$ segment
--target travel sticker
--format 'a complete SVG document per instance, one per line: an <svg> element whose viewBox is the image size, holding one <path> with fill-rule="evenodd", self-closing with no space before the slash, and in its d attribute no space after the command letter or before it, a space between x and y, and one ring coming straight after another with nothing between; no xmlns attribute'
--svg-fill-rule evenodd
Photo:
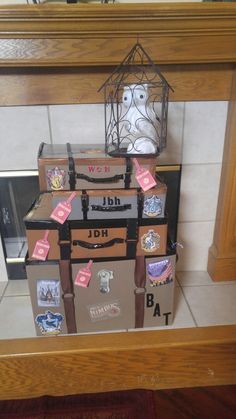
<svg viewBox="0 0 236 419"><path fill-rule="evenodd" d="M66 177L66 171L58 168L59 167L56 167L52 169L48 169L46 172L46 176L49 184L49 187L53 190L60 190L64 189L65 185Z"/></svg>
<svg viewBox="0 0 236 419"><path fill-rule="evenodd" d="M38 306L43 307L56 307L60 306L60 281L57 279L38 279L37 282L37 298Z"/></svg>
<svg viewBox="0 0 236 419"><path fill-rule="evenodd" d="M169 259L164 260L152 263L148 263L147 268L148 276L150 281L150 285L154 287L154 286L158 286L168 284L172 282L173 282L173 275L171 263Z"/></svg>
<svg viewBox="0 0 236 419"><path fill-rule="evenodd" d="M117 317L121 315L121 309L120 304L118 300L113 301L105 303L95 304L87 307L88 309L90 318L92 322L100 321L109 319Z"/></svg>
<svg viewBox="0 0 236 419"><path fill-rule="evenodd" d="M97 274L98 277L100 282L99 287L101 293L109 293L110 291L110 280L113 280L114 278L113 271L106 269L101 269Z"/></svg>
<svg viewBox="0 0 236 419"><path fill-rule="evenodd" d="M141 237L141 248L145 251L150 253L156 251L160 246L160 235L153 230L148 230L148 232Z"/></svg>
<svg viewBox="0 0 236 419"><path fill-rule="evenodd" d="M156 217L162 213L162 203L161 199L157 196L155 195L151 195L153 196L148 196L144 198L144 200L143 213L149 217Z"/></svg>
<svg viewBox="0 0 236 419"><path fill-rule="evenodd" d="M38 325L40 329L42 334L47 335L45 334L51 335L55 335L60 333L61 331L61 326L62 322L64 319L63 315L59 313L54 313L48 310L44 314L40 314L36 316L35 321L37 325Z"/></svg>

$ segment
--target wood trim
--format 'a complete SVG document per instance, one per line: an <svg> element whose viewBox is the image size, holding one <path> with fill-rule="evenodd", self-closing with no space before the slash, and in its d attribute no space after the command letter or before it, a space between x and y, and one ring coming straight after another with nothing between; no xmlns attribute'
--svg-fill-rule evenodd
<svg viewBox="0 0 236 419"><path fill-rule="evenodd" d="M97 335L28 339L2 341L0 355L1 368L0 373L1 399L9 399L35 397L47 394L56 396L92 392L98 392L139 388L156 389L218 385L235 383L236 369L236 326L217 326L219 327L187 329L105 334Z"/></svg>
<svg viewBox="0 0 236 419"><path fill-rule="evenodd" d="M98 67L68 68L64 69L58 68L34 68L0 69L0 106L67 104L86 103L103 103L104 100L103 91L97 92L101 86L115 68L114 66L100 66ZM232 77L234 64L199 64L197 65L187 65L161 66L161 71L175 91L170 93L170 101L213 100L230 100Z"/></svg>
<svg viewBox="0 0 236 419"><path fill-rule="evenodd" d="M213 280L236 280L236 68L234 73L231 96L229 106L223 158L222 169L217 211L213 244L209 250L208 271Z"/></svg>
<svg viewBox="0 0 236 419"><path fill-rule="evenodd" d="M214 4L209 3L171 4L132 4L88 5L33 5L0 7L0 66L83 66L118 65L136 41L138 36L144 47L159 64L231 62L236 62L236 4L232 3Z"/></svg>

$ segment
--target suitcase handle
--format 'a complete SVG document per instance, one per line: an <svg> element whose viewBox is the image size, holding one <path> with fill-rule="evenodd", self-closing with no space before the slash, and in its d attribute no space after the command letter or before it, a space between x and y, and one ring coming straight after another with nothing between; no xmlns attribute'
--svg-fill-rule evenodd
<svg viewBox="0 0 236 419"><path fill-rule="evenodd" d="M126 205L110 206L92 205L91 206L92 211L109 212L116 212L116 211L120 212L125 211L131 209L131 204L124 204Z"/></svg>
<svg viewBox="0 0 236 419"><path fill-rule="evenodd" d="M122 174L115 175L112 177L100 178L96 178L90 177L86 175L79 173L77 173L76 176L77 179L80 179L85 180L89 182L96 183L108 183L117 182L122 179L124 179L124 175Z"/></svg>
<svg viewBox="0 0 236 419"><path fill-rule="evenodd" d="M72 242L74 246L78 245L85 248L90 249L97 249L110 247L118 243L124 243L125 241L124 239L120 238L115 238L111 240L104 243L90 243L80 240L73 240L73 242Z"/></svg>

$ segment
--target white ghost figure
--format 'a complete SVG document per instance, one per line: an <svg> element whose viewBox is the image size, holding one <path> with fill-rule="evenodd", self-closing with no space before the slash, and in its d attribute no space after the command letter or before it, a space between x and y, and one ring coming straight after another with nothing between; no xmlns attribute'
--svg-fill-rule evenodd
<svg viewBox="0 0 236 419"><path fill-rule="evenodd" d="M127 148L127 153L134 154L155 154L157 150L157 131L155 126L158 122L156 115L149 102L148 84L144 84L138 85L132 84L124 87L123 95L122 97L123 125L128 134L127 137L131 140Z"/></svg>

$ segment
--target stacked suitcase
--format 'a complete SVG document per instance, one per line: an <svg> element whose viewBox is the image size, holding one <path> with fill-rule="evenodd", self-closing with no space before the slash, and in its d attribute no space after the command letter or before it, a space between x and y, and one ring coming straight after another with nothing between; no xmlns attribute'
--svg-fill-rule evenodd
<svg viewBox="0 0 236 419"><path fill-rule="evenodd" d="M111 157L104 154L102 147L95 146L63 145L50 145L43 143L40 147L38 158L39 176L41 194L24 219L29 249L26 267L37 334L80 333L171 325L173 318L173 306L175 265L176 255L169 245L165 205L167 189L166 185L158 179L153 187L144 191L137 181L133 159L128 157ZM156 158L138 157L138 163L155 179Z"/></svg>

